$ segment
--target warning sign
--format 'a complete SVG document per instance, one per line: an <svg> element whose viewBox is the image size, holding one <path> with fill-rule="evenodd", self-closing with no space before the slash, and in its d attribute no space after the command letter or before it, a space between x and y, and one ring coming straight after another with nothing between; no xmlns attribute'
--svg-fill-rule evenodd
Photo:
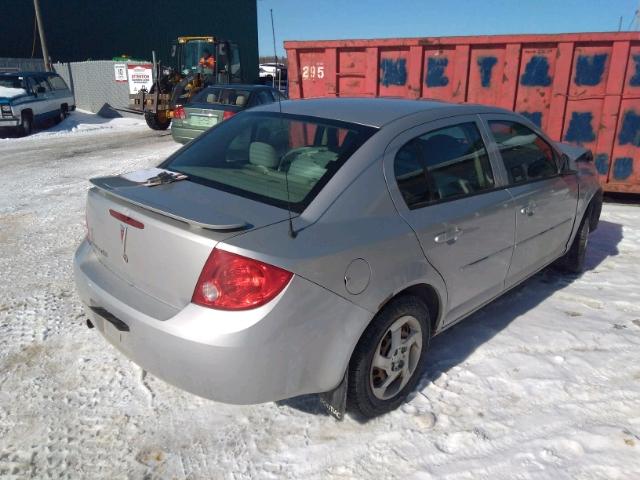
<svg viewBox="0 0 640 480"><path fill-rule="evenodd" d="M126 64L114 64L115 80L117 82L127 82L128 78L127 77L127 68Z"/></svg>
<svg viewBox="0 0 640 480"><path fill-rule="evenodd" d="M128 78L130 94L136 94L144 87L148 91L150 91L153 84L153 78L152 76L153 64L128 64Z"/></svg>

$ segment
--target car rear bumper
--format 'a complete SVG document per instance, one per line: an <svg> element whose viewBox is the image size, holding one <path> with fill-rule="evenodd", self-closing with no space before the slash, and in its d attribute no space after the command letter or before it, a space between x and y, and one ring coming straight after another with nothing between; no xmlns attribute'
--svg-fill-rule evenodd
<svg viewBox="0 0 640 480"><path fill-rule="evenodd" d="M125 283L99 262L86 239L77 250L74 261L74 274L78 292L86 308L87 316L107 340L144 369L172 384L200 396L228 403L247 404L279 400L299 395L331 390L340 382L348 364L352 350L371 317L369 312L315 284L295 275L290 283L278 297L265 306L246 312L224 312L190 304L182 309L177 309L150 297ZM111 315L126 325L128 331L118 330L108 319Z"/></svg>

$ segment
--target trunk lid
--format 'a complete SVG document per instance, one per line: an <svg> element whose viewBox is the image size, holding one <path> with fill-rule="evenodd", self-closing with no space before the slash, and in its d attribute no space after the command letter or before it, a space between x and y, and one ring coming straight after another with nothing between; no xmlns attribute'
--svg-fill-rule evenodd
<svg viewBox="0 0 640 480"><path fill-rule="evenodd" d="M218 242L252 229L278 222L287 218L287 214L280 209L185 180L149 187L122 177L103 177L90 180L95 187L89 190L86 215L89 240L98 259L104 266L132 286L161 301L180 309L190 302L196 282L209 255Z"/></svg>
<svg viewBox="0 0 640 480"><path fill-rule="evenodd" d="M217 105L214 107L196 104L191 104L184 107L186 118L181 121L183 127L187 127L201 129L205 130L214 126L223 121L225 112L229 111L230 112L237 113L241 110L240 107L227 105Z"/></svg>

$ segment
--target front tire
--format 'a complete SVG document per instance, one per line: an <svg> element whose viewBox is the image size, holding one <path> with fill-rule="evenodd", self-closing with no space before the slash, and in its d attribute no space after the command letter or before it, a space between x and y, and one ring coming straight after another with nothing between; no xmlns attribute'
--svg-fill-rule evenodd
<svg viewBox="0 0 640 480"><path fill-rule="evenodd" d="M361 338L354 351L349 365L347 405L349 409L369 418L377 416L397 408L415 387L424 368L431 333L429 313L426 306L419 298L412 296L401 296L392 300L378 313Z"/></svg>
<svg viewBox="0 0 640 480"><path fill-rule="evenodd" d="M564 270L571 273L583 273L585 261L591 222L591 209L588 209L582 220L578 231L567 253L560 259L559 266Z"/></svg>
<svg viewBox="0 0 640 480"><path fill-rule="evenodd" d="M32 134L33 128L33 119L31 114L27 113L22 113L21 120L22 124L18 128L18 132L20 136L28 136Z"/></svg>
<svg viewBox="0 0 640 480"><path fill-rule="evenodd" d="M60 108L57 117L56 115L55 123L58 124L62 122L68 115L68 108L66 104L62 104Z"/></svg>

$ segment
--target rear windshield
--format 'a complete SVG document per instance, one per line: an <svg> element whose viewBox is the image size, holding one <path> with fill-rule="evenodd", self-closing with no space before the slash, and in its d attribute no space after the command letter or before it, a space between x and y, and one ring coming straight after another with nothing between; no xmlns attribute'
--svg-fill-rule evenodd
<svg viewBox="0 0 640 480"><path fill-rule="evenodd" d="M0 87L13 88L27 89L26 84L24 78L16 75L17 76L0 76Z"/></svg>
<svg viewBox="0 0 640 480"><path fill-rule="evenodd" d="M245 112L213 128L177 152L160 166L164 168L187 174L190 180L286 209L289 202L292 210L300 214L344 163L377 129L369 127L315 118L265 112Z"/></svg>
<svg viewBox="0 0 640 480"><path fill-rule="evenodd" d="M246 105L250 95L250 91L246 90L227 88L207 88L194 95L191 101L193 103L220 104L225 105L233 105L242 106Z"/></svg>

